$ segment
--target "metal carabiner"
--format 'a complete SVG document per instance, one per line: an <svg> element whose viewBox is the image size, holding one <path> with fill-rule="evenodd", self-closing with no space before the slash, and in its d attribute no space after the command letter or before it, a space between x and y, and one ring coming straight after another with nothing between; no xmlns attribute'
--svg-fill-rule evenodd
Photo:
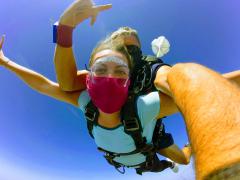
<svg viewBox="0 0 240 180"><path fill-rule="evenodd" d="M136 84L138 85L134 86L137 88L134 88L134 92L137 93L141 91L144 87L144 85L146 80L146 76L145 67L143 67L143 69L137 72L138 75L136 79Z"/></svg>

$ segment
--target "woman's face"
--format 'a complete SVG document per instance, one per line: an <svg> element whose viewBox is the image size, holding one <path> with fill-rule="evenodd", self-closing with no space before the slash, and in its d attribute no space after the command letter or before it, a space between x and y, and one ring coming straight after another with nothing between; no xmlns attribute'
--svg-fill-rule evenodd
<svg viewBox="0 0 240 180"><path fill-rule="evenodd" d="M88 92L93 102L100 111L98 112L103 112L109 114L116 112L120 112L121 108L127 100L128 94L128 89L130 84L129 75L129 71L128 62L125 56L118 52L110 50L104 50L95 54L92 60L93 64L92 63L91 69L90 76L88 76L86 81Z"/></svg>
<svg viewBox="0 0 240 180"><path fill-rule="evenodd" d="M97 77L108 77L121 78L128 79L129 77L129 70L127 58L122 54L118 52L111 50L105 50L98 52L94 57L94 62L91 68L91 74Z"/></svg>

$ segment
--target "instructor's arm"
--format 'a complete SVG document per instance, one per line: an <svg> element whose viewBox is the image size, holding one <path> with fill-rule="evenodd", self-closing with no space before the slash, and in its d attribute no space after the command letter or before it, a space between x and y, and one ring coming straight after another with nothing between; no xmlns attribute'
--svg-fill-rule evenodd
<svg viewBox="0 0 240 180"><path fill-rule="evenodd" d="M191 145L195 158L196 175L197 179L222 179L231 177L240 178L239 170L237 171L240 165L240 89L221 75L201 65L190 63L185 64L178 64L174 66L168 74L167 79L168 84L175 102L184 117Z"/></svg>
<svg viewBox="0 0 240 180"><path fill-rule="evenodd" d="M172 95L171 91L169 87L169 85L167 81L167 76L169 72L170 72L172 68L168 66L162 66L157 72L156 77L154 81L154 84L157 89L165 94L166 94L171 97ZM240 87L240 70L236 70L228 73L222 74L222 76L229 80L233 83ZM208 89L207 85L206 87L206 91Z"/></svg>

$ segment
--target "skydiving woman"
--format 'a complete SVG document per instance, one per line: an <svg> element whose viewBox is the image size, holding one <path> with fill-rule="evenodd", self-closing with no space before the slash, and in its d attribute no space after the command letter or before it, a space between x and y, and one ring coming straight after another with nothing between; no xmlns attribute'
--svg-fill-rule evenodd
<svg viewBox="0 0 240 180"><path fill-rule="evenodd" d="M129 74L131 67L131 62L129 54L123 45L116 42L100 43L91 55L90 65L91 71L87 77L87 91L65 92L60 89L58 84L31 70L17 64L5 57L2 51L3 37L1 42L0 65L12 71L28 85L35 90L41 93L78 107L85 113L85 107L91 99L97 107L99 113L98 120L98 125L93 127L92 132L95 141L97 145L101 150L105 150L107 153L114 152L115 157L111 160L115 167L124 166L136 168L139 174L146 171L158 172L169 167L173 167L173 163L169 161L159 161L155 153L152 159L146 160L147 151L142 153L136 150L135 143L130 135L126 134L121 120L121 109L126 100L128 93L128 88L130 83ZM147 144L152 144L153 133L156 125L157 119L171 114L176 112L177 108L171 99L167 96L159 92L154 92L144 96L138 97L137 102L137 112L141 123L143 135ZM182 151L174 145L171 136L163 131L161 131L163 139L157 139L155 143L159 145L158 149L158 153L162 154L176 162L187 164L190 158L191 150L188 146Z"/></svg>
<svg viewBox="0 0 240 180"><path fill-rule="evenodd" d="M64 34L63 28L68 28L72 34L75 27L76 27L87 18L92 18L91 25L95 22L97 15L102 11L111 8L111 5L106 5L98 6L94 5L92 1L88 0L78 0L71 4L71 6L65 10L61 17L59 21L59 26L61 30L58 34L58 37L62 37L56 46L55 57L55 66L57 78L61 89L68 92L85 89L85 77L88 72L84 70L77 71L77 69L73 51L71 41L72 43L72 37L70 33ZM109 36L107 40L109 41L113 41L117 39L121 39L126 46L130 55L134 61L141 60L141 56L139 56L141 45L137 32L133 29L128 27L123 27L125 28L120 28ZM161 99L171 96L167 81L167 74L172 69L168 66L164 65L158 69L154 83L155 87L162 92L161 95ZM239 86L240 86L240 71L235 71L222 75ZM169 110L169 115L173 113L172 109L167 106L161 106L161 110L165 111L163 108L166 108L166 112ZM135 48L135 54L132 54L130 48ZM139 59L135 59L137 55Z"/></svg>
<svg viewBox="0 0 240 180"><path fill-rule="evenodd" d="M51 81L45 77L31 70L17 64L8 59L3 53L2 49L4 37L2 39L0 45L0 65L13 72L28 85L35 90L43 94L47 95L56 99L73 105L79 107L83 111L85 111L85 107L91 99L98 107L97 108L99 112L98 121L98 126L94 126L92 132L95 141L98 147L109 152L119 153L121 155L115 157L113 162L126 166L136 168L138 173L149 171L157 172L173 165L173 164L167 161L159 161L155 155L152 164L146 163L146 155L135 151L135 144L131 137L124 132L120 114L121 109L127 97L128 89L130 83L129 74L131 67L131 62L130 57L125 47L120 42L120 45L114 41L103 44L99 44L91 56L90 65L91 71L87 77L87 91L66 92L62 91L57 83ZM170 115L178 111L175 104L170 97L160 92L152 92L152 93L138 97L137 102L137 111L143 130L143 134L146 138L147 143L152 144L152 138L157 119L166 116ZM191 151L189 147L184 148L182 152L172 141L168 142L164 142L164 139L158 139L157 145L162 145L162 149L158 149L158 153L162 154L176 162L186 164L189 162ZM115 98L115 104L112 104L112 98ZM134 152L133 154L125 155L130 152ZM163 134L167 136L168 138L168 134Z"/></svg>
<svg viewBox="0 0 240 180"><path fill-rule="evenodd" d="M81 1L76 1L65 11L60 19L57 31L56 38L57 42L55 54L55 61L56 73L61 89L67 92L72 92L86 89L85 79L88 72L84 70L78 72L77 70L72 47L72 33L74 28L85 19L92 17L91 25L95 22L97 14L103 10L109 9L112 5L94 6L93 5L92 1L86 0ZM115 41L120 41L127 46L128 53L132 52L130 59L131 70L128 72L128 76L134 74L133 69L136 64L136 59L141 58L140 41L138 38L136 31L127 27L125 28L121 28L103 41L102 43L110 44ZM159 148L161 154L181 164L188 164L190 159L191 149L189 146L183 148L183 151L173 144L173 140L170 134L166 133L166 136L163 128L164 139L162 136L162 144ZM117 105L117 100L119 95L111 96L112 92L111 88L112 84L107 82L106 85L101 84L94 90L100 94L95 95L96 99L101 97L103 99L93 102L97 107L103 106L104 102L108 99L109 103L105 103L104 111L102 108L103 113L111 113L110 108L114 108L114 104ZM166 113L165 115L169 115L177 112L177 108L172 102L166 94L170 94L165 85L165 79L163 87L161 82L160 85L165 94L161 93L161 98L167 100L161 106ZM108 72L104 64L97 66L97 72L100 68L102 76L108 76L107 72ZM161 78L165 69L170 68L163 65L157 76ZM164 168L160 168L157 170L155 166L155 171L163 170ZM164 116L158 116L157 119L158 119ZM97 89L101 89L101 92L97 91ZM166 169L169 166L164 165ZM120 92L116 94L122 94ZM92 53L94 54L96 50ZM116 152L116 150L112 152Z"/></svg>

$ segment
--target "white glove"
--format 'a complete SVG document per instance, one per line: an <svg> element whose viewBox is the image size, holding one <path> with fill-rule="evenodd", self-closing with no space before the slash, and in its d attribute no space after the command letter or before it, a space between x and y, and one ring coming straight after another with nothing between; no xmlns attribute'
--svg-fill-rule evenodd
<svg viewBox="0 0 240 180"><path fill-rule="evenodd" d="M163 56L168 53L170 48L170 44L168 40L163 36L159 36L158 38L153 40L151 44L152 46L152 50L155 55L159 58Z"/></svg>

